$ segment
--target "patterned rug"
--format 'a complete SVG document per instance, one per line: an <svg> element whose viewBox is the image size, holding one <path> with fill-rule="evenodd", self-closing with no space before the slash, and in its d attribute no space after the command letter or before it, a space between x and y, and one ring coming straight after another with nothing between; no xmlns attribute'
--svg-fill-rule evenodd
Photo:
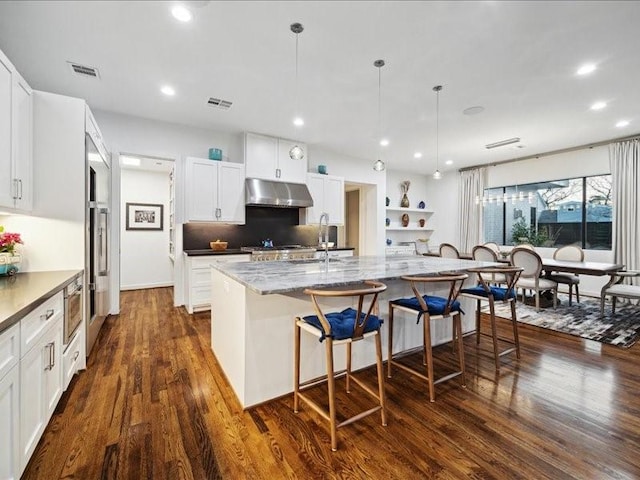
<svg viewBox="0 0 640 480"><path fill-rule="evenodd" d="M526 305L519 301L517 305L517 318L519 322L569 334L611 345L627 348L633 345L640 335L640 306L618 302L615 315L611 316L611 303L607 300L604 316L600 318L600 300L583 296L580 303L576 303L574 298L573 304L569 306L567 295L560 294L558 298L561 303L555 310L550 306L537 312L534 306ZM511 318L510 307L500 302L496 302L496 315L505 318ZM485 302L482 312L488 312L488 306Z"/></svg>

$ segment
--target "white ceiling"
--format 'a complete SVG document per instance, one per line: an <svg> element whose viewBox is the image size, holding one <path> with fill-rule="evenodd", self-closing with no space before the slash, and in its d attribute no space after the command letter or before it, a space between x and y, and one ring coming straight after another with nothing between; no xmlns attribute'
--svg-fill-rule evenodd
<svg viewBox="0 0 640 480"><path fill-rule="evenodd" d="M439 162L441 171L541 153L640 133L640 53L640 2L628 1L575 1L397 2L339 1L329 2L187 2L195 17L189 24L178 23L170 14L171 2L69 1L1 1L0 6L0 47L34 88L84 98L94 108L229 132L253 131L298 140L373 162L380 153L388 168L432 174L436 161L436 99L432 86L444 85L440 98ZM288 29L292 22L301 22L306 29L299 35L299 76L300 106L307 124L302 129L292 126L295 98L295 35ZM387 64L382 71L382 134L392 142L385 148L378 147L378 72L372 61L383 58ZM99 68L100 80L81 78L70 71L67 60ZM487 150L484 144L519 136L524 149L510 146ZM234 102L227 112L206 105L210 96ZM585 62L594 62L598 69L589 76L576 76L575 71ZM167 98L158 91L163 84L173 85L177 94ZM471 116L462 114L464 108L483 105L484 113ZM609 102L603 111L590 111L590 105L599 100ZM632 122L624 129L614 127L622 118ZM423 151L423 159L413 159L414 151Z"/></svg>

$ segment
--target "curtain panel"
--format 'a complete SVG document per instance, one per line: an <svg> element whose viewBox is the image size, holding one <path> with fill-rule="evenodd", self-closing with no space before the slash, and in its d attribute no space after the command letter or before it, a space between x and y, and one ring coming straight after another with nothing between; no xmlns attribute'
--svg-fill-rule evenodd
<svg viewBox="0 0 640 480"><path fill-rule="evenodd" d="M614 252L614 261L625 265L627 270L638 270L640 266L640 229L639 225L640 215L640 139L634 139L609 144L609 155L612 178L613 220L613 236L612 240ZM634 278L632 283L638 285L638 279Z"/></svg>
<svg viewBox="0 0 640 480"><path fill-rule="evenodd" d="M469 170L460 173L459 182L459 223L460 227L459 252L471 252L472 248L477 245L482 243L483 235L483 217L482 204L481 200L483 196L486 183L487 171L485 166L477 169Z"/></svg>

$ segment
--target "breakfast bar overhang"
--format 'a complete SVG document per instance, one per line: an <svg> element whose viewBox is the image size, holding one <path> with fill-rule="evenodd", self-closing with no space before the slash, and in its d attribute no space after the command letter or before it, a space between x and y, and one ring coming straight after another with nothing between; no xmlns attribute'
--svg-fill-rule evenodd
<svg viewBox="0 0 640 480"><path fill-rule="evenodd" d="M422 275L465 271L469 268L496 265L492 263L455 259L416 256L398 257L362 256L333 259L328 263L316 260L273 262L224 263L212 266L211 348L244 409L293 392L293 353L294 317L313 313L312 304L303 290L310 287L321 288L358 284L365 280L380 280L389 287L380 298L380 313L383 319L388 315L388 300L413 295L407 283L399 278L403 275ZM307 353L301 365L301 377L303 381L321 377L326 371L322 354L314 355L311 350L325 348L316 339L304 338L301 347ZM422 327L415 322L402 322L394 330L394 351L410 350L422 345ZM353 351L353 369L357 370L373 364L375 359L373 342L366 341ZM451 341L451 322L435 322L432 327L433 343L438 344ZM474 302L461 299L466 315L463 319L463 332L474 330ZM325 305L339 310L353 306L348 298L326 299ZM341 369L345 361L345 351L337 351L335 367ZM386 342L386 328L382 328L382 341ZM476 282L471 275L468 282ZM437 289L425 293L437 293Z"/></svg>

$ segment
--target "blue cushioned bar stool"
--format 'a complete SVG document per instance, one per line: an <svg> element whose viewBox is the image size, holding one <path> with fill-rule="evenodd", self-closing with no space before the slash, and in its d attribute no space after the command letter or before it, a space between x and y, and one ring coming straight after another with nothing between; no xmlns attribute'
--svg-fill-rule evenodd
<svg viewBox="0 0 640 480"><path fill-rule="evenodd" d="M463 387L465 386L465 373L460 304L457 298L463 283L468 278L468 274L441 274L432 276L406 276L400 277L409 283L415 297L397 299L389 302L389 326L387 375L391 379L392 365L396 365L406 371L427 381L429 389L429 397L431 402L435 401L434 385L459 376ZM417 321L423 320L423 362L426 366L426 375L419 371L400 362L398 358L402 353L393 354L393 337L394 313L398 310L417 315ZM431 320L440 320L449 318L452 320L452 341L455 347L456 338L458 343L457 349L459 365L459 370L434 380L432 353L431 328ZM449 283L448 297L431 296L420 293L418 286L423 286L436 283Z"/></svg>
<svg viewBox="0 0 640 480"><path fill-rule="evenodd" d="M378 307L377 303L378 295L387 289L386 284L367 280L361 288L351 288L339 290L326 290L306 289L304 293L310 295L316 315L295 318L294 403L294 410L297 414L299 407L299 400L303 401L330 423L331 447L333 451L337 450L336 429L354 422L381 409L381 418L383 427L387 424L386 416L382 354L380 335L381 320L377 314ZM300 384L300 350L301 330L312 334L325 344L329 406L328 412L301 391L304 389L317 384L317 379ZM346 373L346 391L350 393L350 382L353 381L379 402L377 406L349 418L337 424L336 420L335 377ZM351 353L352 343L370 337L375 337L378 393L353 375L351 371ZM323 313L318 300L323 297L357 297L357 309L348 308L340 312ZM333 346L346 344L346 372L334 372Z"/></svg>
<svg viewBox="0 0 640 480"><path fill-rule="evenodd" d="M523 269L519 267L507 266L503 267L483 267L467 269L471 273L476 273L478 280L478 286L461 290L461 295L476 300L476 344L480 344L480 335L489 335L481 332L481 305L483 301L488 302L489 307L495 366L496 370L500 370L500 357L515 351L518 359L520 359L520 349L515 305L516 301L516 284ZM511 320L513 331L513 340L497 336L495 305L496 300L511 304ZM506 287L490 286L497 274L504 277ZM500 352L498 340L514 345Z"/></svg>

